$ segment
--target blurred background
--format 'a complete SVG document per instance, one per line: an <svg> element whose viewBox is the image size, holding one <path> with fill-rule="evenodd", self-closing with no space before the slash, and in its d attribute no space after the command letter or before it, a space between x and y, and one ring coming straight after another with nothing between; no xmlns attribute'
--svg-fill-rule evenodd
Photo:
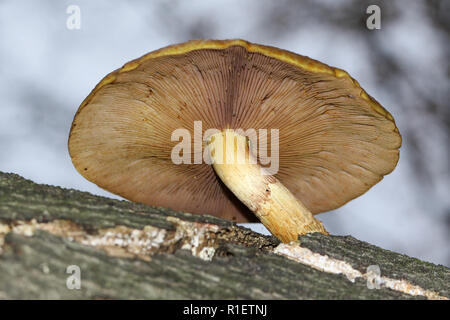
<svg viewBox="0 0 450 320"><path fill-rule="evenodd" d="M336 1L255 0L123 1L41 1L1 0L0 9L0 171L17 173L36 182L78 189L109 197L116 197L82 178L73 167L67 149L67 140L72 120L79 105L101 78L130 60L161 47L198 38L228 39L240 38L253 42L275 46L302 54L347 71L360 83L363 88L393 114L403 138L399 164L395 170L367 193L337 210L317 216L332 234L349 235L382 247L435 263L450 266L450 174L449 153L450 118L449 61L450 1L364 1L358 0ZM369 30L366 25L368 5L377 4L381 10L381 29ZM66 12L72 4L80 9L80 29L69 29L66 22L75 11Z"/></svg>

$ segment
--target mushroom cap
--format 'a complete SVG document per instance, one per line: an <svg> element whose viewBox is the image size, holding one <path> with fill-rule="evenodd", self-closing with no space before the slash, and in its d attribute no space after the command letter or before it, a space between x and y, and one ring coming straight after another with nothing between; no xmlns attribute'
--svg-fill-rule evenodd
<svg viewBox="0 0 450 320"><path fill-rule="evenodd" d="M185 128L193 135L194 121L202 121L202 129L275 129L279 129L279 170L276 176L313 214L335 209L364 193L394 169L398 161L401 138L391 114L361 88L358 83L344 71L303 56L273 47L254 44L241 40L194 40L148 53L106 76L93 90L80 106L74 118L69 138L69 150L74 166L86 179L111 192L133 201L201 214L210 214L239 222L256 221L254 216L223 184L208 164L174 164L171 159L171 150L180 141L170 141L174 129ZM270 156L270 143L267 148Z"/></svg>

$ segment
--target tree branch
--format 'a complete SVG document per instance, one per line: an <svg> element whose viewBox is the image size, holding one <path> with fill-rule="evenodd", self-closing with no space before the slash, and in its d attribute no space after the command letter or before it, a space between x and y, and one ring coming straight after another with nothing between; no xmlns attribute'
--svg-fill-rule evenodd
<svg viewBox="0 0 450 320"><path fill-rule="evenodd" d="M450 298L450 270L443 266L438 266L396 253L347 237L312 234L300 237L298 242L287 245L281 244L273 237L263 236L224 220L205 215L201 216L96 196L84 192L37 184L13 174L0 173L0 298L13 299L94 299L98 298L115 299L373 299L423 298L440 299ZM79 266L81 286L79 290L68 289L66 282L71 275L66 272L69 265ZM370 265L379 266L380 274L370 272ZM380 289L368 289L375 286Z"/></svg>

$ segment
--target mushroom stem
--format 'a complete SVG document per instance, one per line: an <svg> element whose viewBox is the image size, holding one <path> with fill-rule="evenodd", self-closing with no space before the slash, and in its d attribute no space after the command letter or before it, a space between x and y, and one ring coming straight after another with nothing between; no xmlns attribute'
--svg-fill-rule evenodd
<svg viewBox="0 0 450 320"><path fill-rule="evenodd" d="M242 202L255 214L268 230L280 240L285 243L297 240L298 236L308 233L317 232L328 234L320 221L314 218L311 212L274 176L269 174L267 170L257 163L256 158L250 150L247 138L234 132L230 128L209 137L207 144L213 168L219 177L238 199Z"/></svg>

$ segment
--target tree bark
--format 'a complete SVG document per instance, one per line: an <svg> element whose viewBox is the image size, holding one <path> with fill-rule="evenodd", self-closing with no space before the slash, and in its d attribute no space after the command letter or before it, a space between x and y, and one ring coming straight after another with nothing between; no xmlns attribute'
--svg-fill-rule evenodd
<svg viewBox="0 0 450 320"><path fill-rule="evenodd" d="M0 173L0 298L7 299L342 299L448 299L450 295L450 269L439 266L377 247L348 236L327 236L317 233L299 237L298 241L288 245L282 244L273 237L261 235L227 221L206 215L196 215L95 196L88 193L51 186L36 184L17 175ZM73 289L70 284L74 275L69 266L79 268L80 289Z"/></svg>

